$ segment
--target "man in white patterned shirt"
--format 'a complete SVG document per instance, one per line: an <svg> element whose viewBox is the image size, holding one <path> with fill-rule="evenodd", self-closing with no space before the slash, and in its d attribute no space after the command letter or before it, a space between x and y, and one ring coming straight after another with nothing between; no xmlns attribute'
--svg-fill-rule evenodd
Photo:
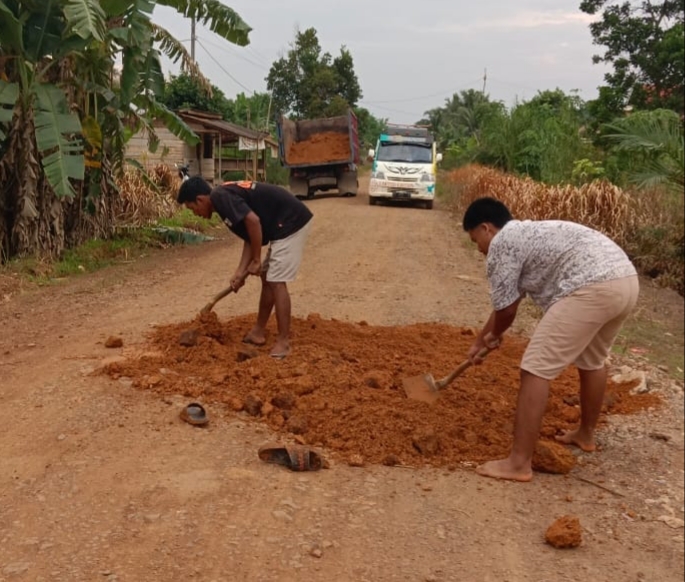
<svg viewBox="0 0 685 582"><path fill-rule="evenodd" d="M512 450L506 459L487 462L476 470L483 476L529 482L532 477L531 463L549 393L549 383L572 363L577 367L580 379L581 420L578 428L557 438L563 443L576 445L588 453L595 450L594 432L601 410L607 383L606 360L623 322L637 304L639 284L636 270L623 250L602 233L575 223L555 220L539 221L515 221L504 204L494 198L480 198L470 205L463 218L463 228L487 257L486 261L493 311L469 352L469 359L475 364L482 363L477 354L486 346L493 349L500 345L502 335L513 323L521 300L527 295L546 312L532 336L521 363L521 379Z"/></svg>

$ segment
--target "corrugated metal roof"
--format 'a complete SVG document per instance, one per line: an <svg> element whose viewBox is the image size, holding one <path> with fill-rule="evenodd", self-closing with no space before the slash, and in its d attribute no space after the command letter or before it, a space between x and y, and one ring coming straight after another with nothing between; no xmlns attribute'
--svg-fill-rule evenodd
<svg viewBox="0 0 685 582"><path fill-rule="evenodd" d="M241 137L253 140L263 140L267 143L273 146L278 146L277 142L268 134L254 130L223 120L219 115L206 112L202 112L191 110L179 110L178 115L188 124L198 124L205 128L212 129L219 132L223 135L235 138Z"/></svg>

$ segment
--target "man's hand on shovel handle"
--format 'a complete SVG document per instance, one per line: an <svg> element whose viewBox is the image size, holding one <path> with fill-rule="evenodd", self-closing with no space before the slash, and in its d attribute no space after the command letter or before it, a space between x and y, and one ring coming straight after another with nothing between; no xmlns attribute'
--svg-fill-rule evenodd
<svg viewBox="0 0 685 582"><path fill-rule="evenodd" d="M501 337L496 336L489 332L482 338L473 343L467 354L468 360L474 365L479 365L483 363L483 358L479 357L479 353L485 348L492 350L497 349L501 343Z"/></svg>
<svg viewBox="0 0 685 582"><path fill-rule="evenodd" d="M247 272L243 273L238 273L234 275L230 282L230 285L234 293L237 293L239 289L243 287L247 278L248 274Z"/></svg>

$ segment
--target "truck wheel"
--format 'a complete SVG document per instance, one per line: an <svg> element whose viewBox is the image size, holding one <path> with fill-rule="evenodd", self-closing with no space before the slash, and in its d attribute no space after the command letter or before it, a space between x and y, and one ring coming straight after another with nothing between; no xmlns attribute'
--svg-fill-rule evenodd
<svg viewBox="0 0 685 582"><path fill-rule="evenodd" d="M429 200L424 203L424 207L429 210L433 209L433 200Z"/></svg>
<svg viewBox="0 0 685 582"><path fill-rule="evenodd" d="M315 194L315 190L313 189L309 189L306 196L307 199L313 199Z"/></svg>
<svg viewBox="0 0 685 582"><path fill-rule="evenodd" d="M378 201L376 197L369 196L369 205L377 205Z"/></svg>

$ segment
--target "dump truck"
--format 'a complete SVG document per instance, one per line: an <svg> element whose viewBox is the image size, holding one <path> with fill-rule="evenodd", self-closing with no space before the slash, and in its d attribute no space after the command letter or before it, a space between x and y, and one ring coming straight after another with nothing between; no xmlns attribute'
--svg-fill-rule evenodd
<svg viewBox="0 0 685 582"><path fill-rule="evenodd" d="M369 150L368 157L373 163L369 191L369 204L374 205L381 201L394 202L411 202L432 210L435 193L437 165L442 159L442 155L436 151L436 144L432 135L427 127L423 126L388 124L384 133L380 135L375 149Z"/></svg>
<svg viewBox="0 0 685 582"><path fill-rule="evenodd" d="M345 115L327 118L292 120L280 115L277 125L279 148L279 156L282 166L289 169L289 190L298 197L312 198L319 191L337 190L341 196L356 196L358 189L359 142L357 118L351 109Z"/></svg>

